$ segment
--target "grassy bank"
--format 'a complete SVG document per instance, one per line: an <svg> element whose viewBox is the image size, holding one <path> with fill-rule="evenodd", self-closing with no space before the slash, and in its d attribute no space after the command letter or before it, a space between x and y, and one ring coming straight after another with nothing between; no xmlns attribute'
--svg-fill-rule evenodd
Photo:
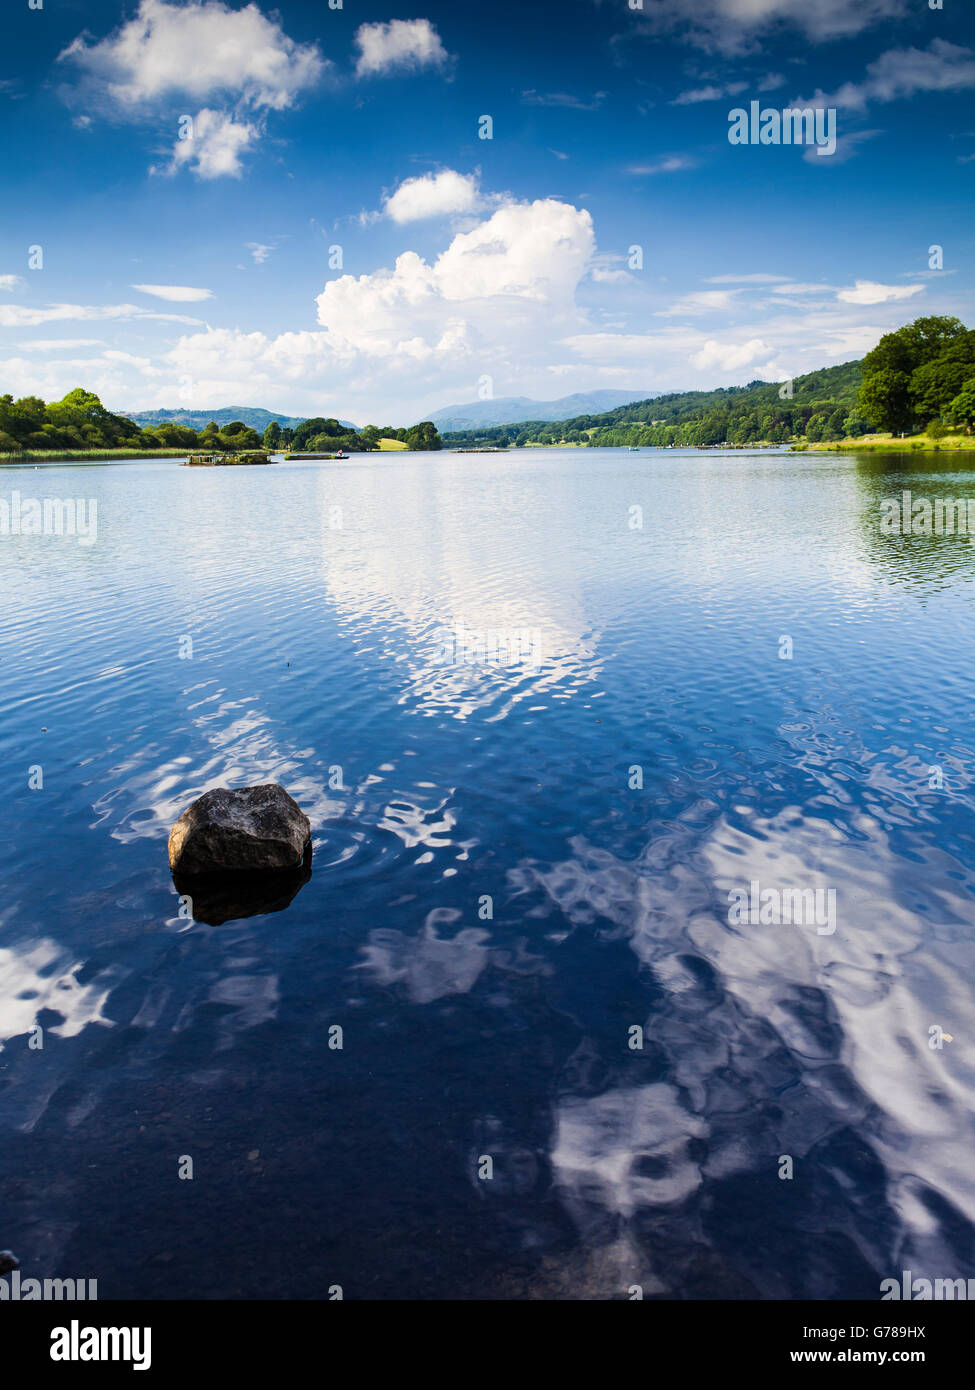
<svg viewBox="0 0 975 1390"><path fill-rule="evenodd" d="M84 460L135 459L159 457L166 458L186 458L186 451L170 448L161 448L149 450L137 450L123 449L89 450L50 450L30 451L23 453L0 453L0 462L9 463L21 463Z"/></svg>
<svg viewBox="0 0 975 1390"><path fill-rule="evenodd" d="M816 451L833 452L854 450L858 451L880 451L901 452L922 450L927 451L962 451L975 452L975 435L951 434L936 439L923 434L902 437L889 434L877 434L855 438L848 438L838 441L809 443L801 442L790 446L795 451Z"/></svg>

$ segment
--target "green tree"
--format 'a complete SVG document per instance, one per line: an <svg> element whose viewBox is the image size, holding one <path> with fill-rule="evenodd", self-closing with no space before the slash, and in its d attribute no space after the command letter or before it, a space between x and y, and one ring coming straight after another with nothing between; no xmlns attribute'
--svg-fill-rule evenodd
<svg viewBox="0 0 975 1390"><path fill-rule="evenodd" d="M950 402L946 412L953 423L967 426L969 433L975 421L975 376L966 381L958 395Z"/></svg>
<svg viewBox="0 0 975 1390"><path fill-rule="evenodd" d="M913 409L910 398L910 378L905 371L888 368L882 368L865 377L858 395L858 405L861 411L881 429L895 433L910 430L913 424Z"/></svg>
<svg viewBox="0 0 975 1390"><path fill-rule="evenodd" d="M263 434L263 444L266 449L271 452L277 451L280 446L282 433L280 423L275 420L271 420L267 425Z"/></svg>
<svg viewBox="0 0 975 1390"><path fill-rule="evenodd" d="M942 356L918 368L912 373L910 381L910 394L914 412L916 418L929 420L940 416L950 402L961 390L965 382L973 374L973 362Z"/></svg>
<svg viewBox="0 0 975 1390"><path fill-rule="evenodd" d="M968 350L969 332L957 317L927 316L882 336L876 347L864 357L862 365L863 379L858 398L860 409L882 429L894 432L913 430L918 419L942 409L939 385L944 372L921 373L921 369L956 349Z"/></svg>
<svg viewBox="0 0 975 1390"><path fill-rule="evenodd" d="M443 444L435 425L429 421L425 421L406 430L405 441L410 450L427 451L441 450Z"/></svg>
<svg viewBox="0 0 975 1390"><path fill-rule="evenodd" d="M865 420L858 410L852 410L845 418L842 425L844 437L853 438L860 437L867 433L870 427L869 422Z"/></svg>
<svg viewBox="0 0 975 1390"><path fill-rule="evenodd" d="M910 374L917 368L941 355L950 345L968 332L958 318L943 316L929 316L920 318L907 325L882 336L877 346L863 357L862 368L864 379L878 371L886 370Z"/></svg>
<svg viewBox="0 0 975 1390"><path fill-rule="evenodd" d="M826 430L823 437L831 441L843 439L844 429L845 411L839 407L831 413L828 419Z"/></svg>

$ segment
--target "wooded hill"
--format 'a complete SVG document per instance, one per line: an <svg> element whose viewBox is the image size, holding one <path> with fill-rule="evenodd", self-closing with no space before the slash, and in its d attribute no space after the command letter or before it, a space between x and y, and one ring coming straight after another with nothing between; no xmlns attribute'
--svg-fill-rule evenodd
<svg viewBox="0 0 975 1390"><path fill-rule="evenodd" d="M816 417L812 432L817 439L864 432L868 425L857 412L857 394L861 384L861 363L856 361L798 376L790 383L754 381L745 386L673 393L622 406L597 415L584 415L560 424L538 421L466 432L444 433L444 446L580 443L596 446L631 445L688 445L754 442L786 442L799 435L807 436L808 424Z"/></svg>

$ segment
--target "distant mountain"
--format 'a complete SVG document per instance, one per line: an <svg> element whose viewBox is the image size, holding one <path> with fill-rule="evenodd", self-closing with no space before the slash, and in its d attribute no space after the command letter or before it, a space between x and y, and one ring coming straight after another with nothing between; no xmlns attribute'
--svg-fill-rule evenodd
<svg viewBox="0 0 975 1390"><path fill-rule="evenodd" d="M211 420L221 427L239 420L261 434L271 421L275 420L283 427L296 428L307 416L292 417L268 411L261 408L240 406L232 406L210 410L171 409L161 409L138 412L117 412L131 419L141 427L162 422L186 425L200 430ZM348 421L340 420L342 425L352 429L359 428Z"/></svg>
<svg viewBox="0 0 975 1390"><path fill-rule="evenodd" d="M440 431L464 431L474 427L505 425L525 421L563 421L583 415L598 414L637 401L652 398L646 393L613 389L607 389L581 393L576 393L553 401L540 401L524 397L505 397L446 407L428 416Z"/></svg>

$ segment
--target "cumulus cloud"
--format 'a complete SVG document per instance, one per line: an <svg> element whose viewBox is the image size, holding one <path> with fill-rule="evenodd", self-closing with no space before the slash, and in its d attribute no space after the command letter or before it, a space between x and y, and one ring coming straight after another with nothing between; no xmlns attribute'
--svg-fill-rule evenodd
<svg viewBox="0 0 975 1390"><path fill-rule="evenodd" d="M194 302L208 299L213 297L213 291L208 289L180 286L149 284L133 284L130 288L151 296L174 302Z"/></svg>
<svg viewBox="0 0 975 1390"><path fill-rule="evenodd" d="M273 245L267 245L255 242L249 242L245 244L247 249L251 252L253 262L257 265L263 264L267 259L270 254L275 248Z"/></svg>
<svg viewBox="0 0 975 1390"><path fill-rule="evenodd" d="M741 343L727 343L710 337L699 350L691 355L690 360L693 365L701 370L716 369L731 371L751 365L760 358L767 357L772 350L761 338L753 338Z"/></svg>
<svg viewBox="0 0 975 1390"><path fill-rule="evenodd" d="M439 172L424 175L406 180L384 203L384 213L395 222L402 224L433 217L474 211L480 203L477 175L464 175L452 170L446 169Z"/></svg>
<svg viewBox="0 0 975 1390"><path fill-rule="evenodd" d="M163 0L141 0L136 16L102 40L91 42L82 34L60 54L60 61L75 67L83 75L88 96L100 88L115 104L128 108L178 95L206 99L219 92L229 93L252 107L281 110L291 106L300 92L316 84L329 66L314 45L299 45L285 34L278 21L265 17L255 3L235 10L217 0L204 0L186 5L170 4Z"/></svg>
<svg viewBox="0 0 975 1390"><path fill-rule="evenodd" d="M454 362L477 351L488 356L499 341L512 348L518 341L547 342L554 323L578 319L574 293L588 266L596 244L589 212L550 199L504 206L471 231L458 234L432 264L410 250L397 257L394 267L356 278L348 275L328 282L317 299L318 321L327 328L333 348L342 356L353 354L398 360Z"/></svg>
<svg viewBox="0 0 975 1390"><path fill-rule="evenodd" d="M15 274L0 274L0 291L7 292L12 292L24 285L23 278Z"/></svg>
<svg viewBox="0 0 975 1390"><path fill-rule="evenodd" d="M173 147L171 161L165 172L172 174L185 167L190 168L200 179L209 180L221 177L240 177L243 171L241 157L256 141L260 133L258 126L249 122L235 120L233 115L203 107L193 119L192 133L188 139L177 139Z"/></svg>
<svg viewBox="0 0 975 1390"><path fill-rule="evenodd" d="M842 302L861 305L871 305L909 298L923 291L925 285L892 286L858 279L854 286L840 289L836 297Z"/></svg>
<svg viewBox="0 0 975 1390"><path fill-rule="evenodd" d="M471 230L454 235L442 253L430 262L411 250L400 255L393 266L357 277L345 275L328 282L316 299L320 329L272 336L219 329L185 335L165 358L175 373L192 375L200 400L237 395L243 386L253 392L286 381L347 380L350 415L358 408L356 389L381 394L388 402L406 401L405 410L415 409L418 394L430 392L433 368L438 389L470 393L483 371L511 380L530 366L543 376L548 372L554 336L580 330L586 322L575 301L577 287L589 269L596 243L589 212L549 198L528 204L506 204Z"/></svg>
<svg viewBox="0 0 975 1390"><path fill-rule="evenodd" d="M362 24L355 33L355 44L360 49L355 71L359 77L380 75L399 70L415 70L425 67L443 67L449 56L433 24L427 18Z"/></svg>

